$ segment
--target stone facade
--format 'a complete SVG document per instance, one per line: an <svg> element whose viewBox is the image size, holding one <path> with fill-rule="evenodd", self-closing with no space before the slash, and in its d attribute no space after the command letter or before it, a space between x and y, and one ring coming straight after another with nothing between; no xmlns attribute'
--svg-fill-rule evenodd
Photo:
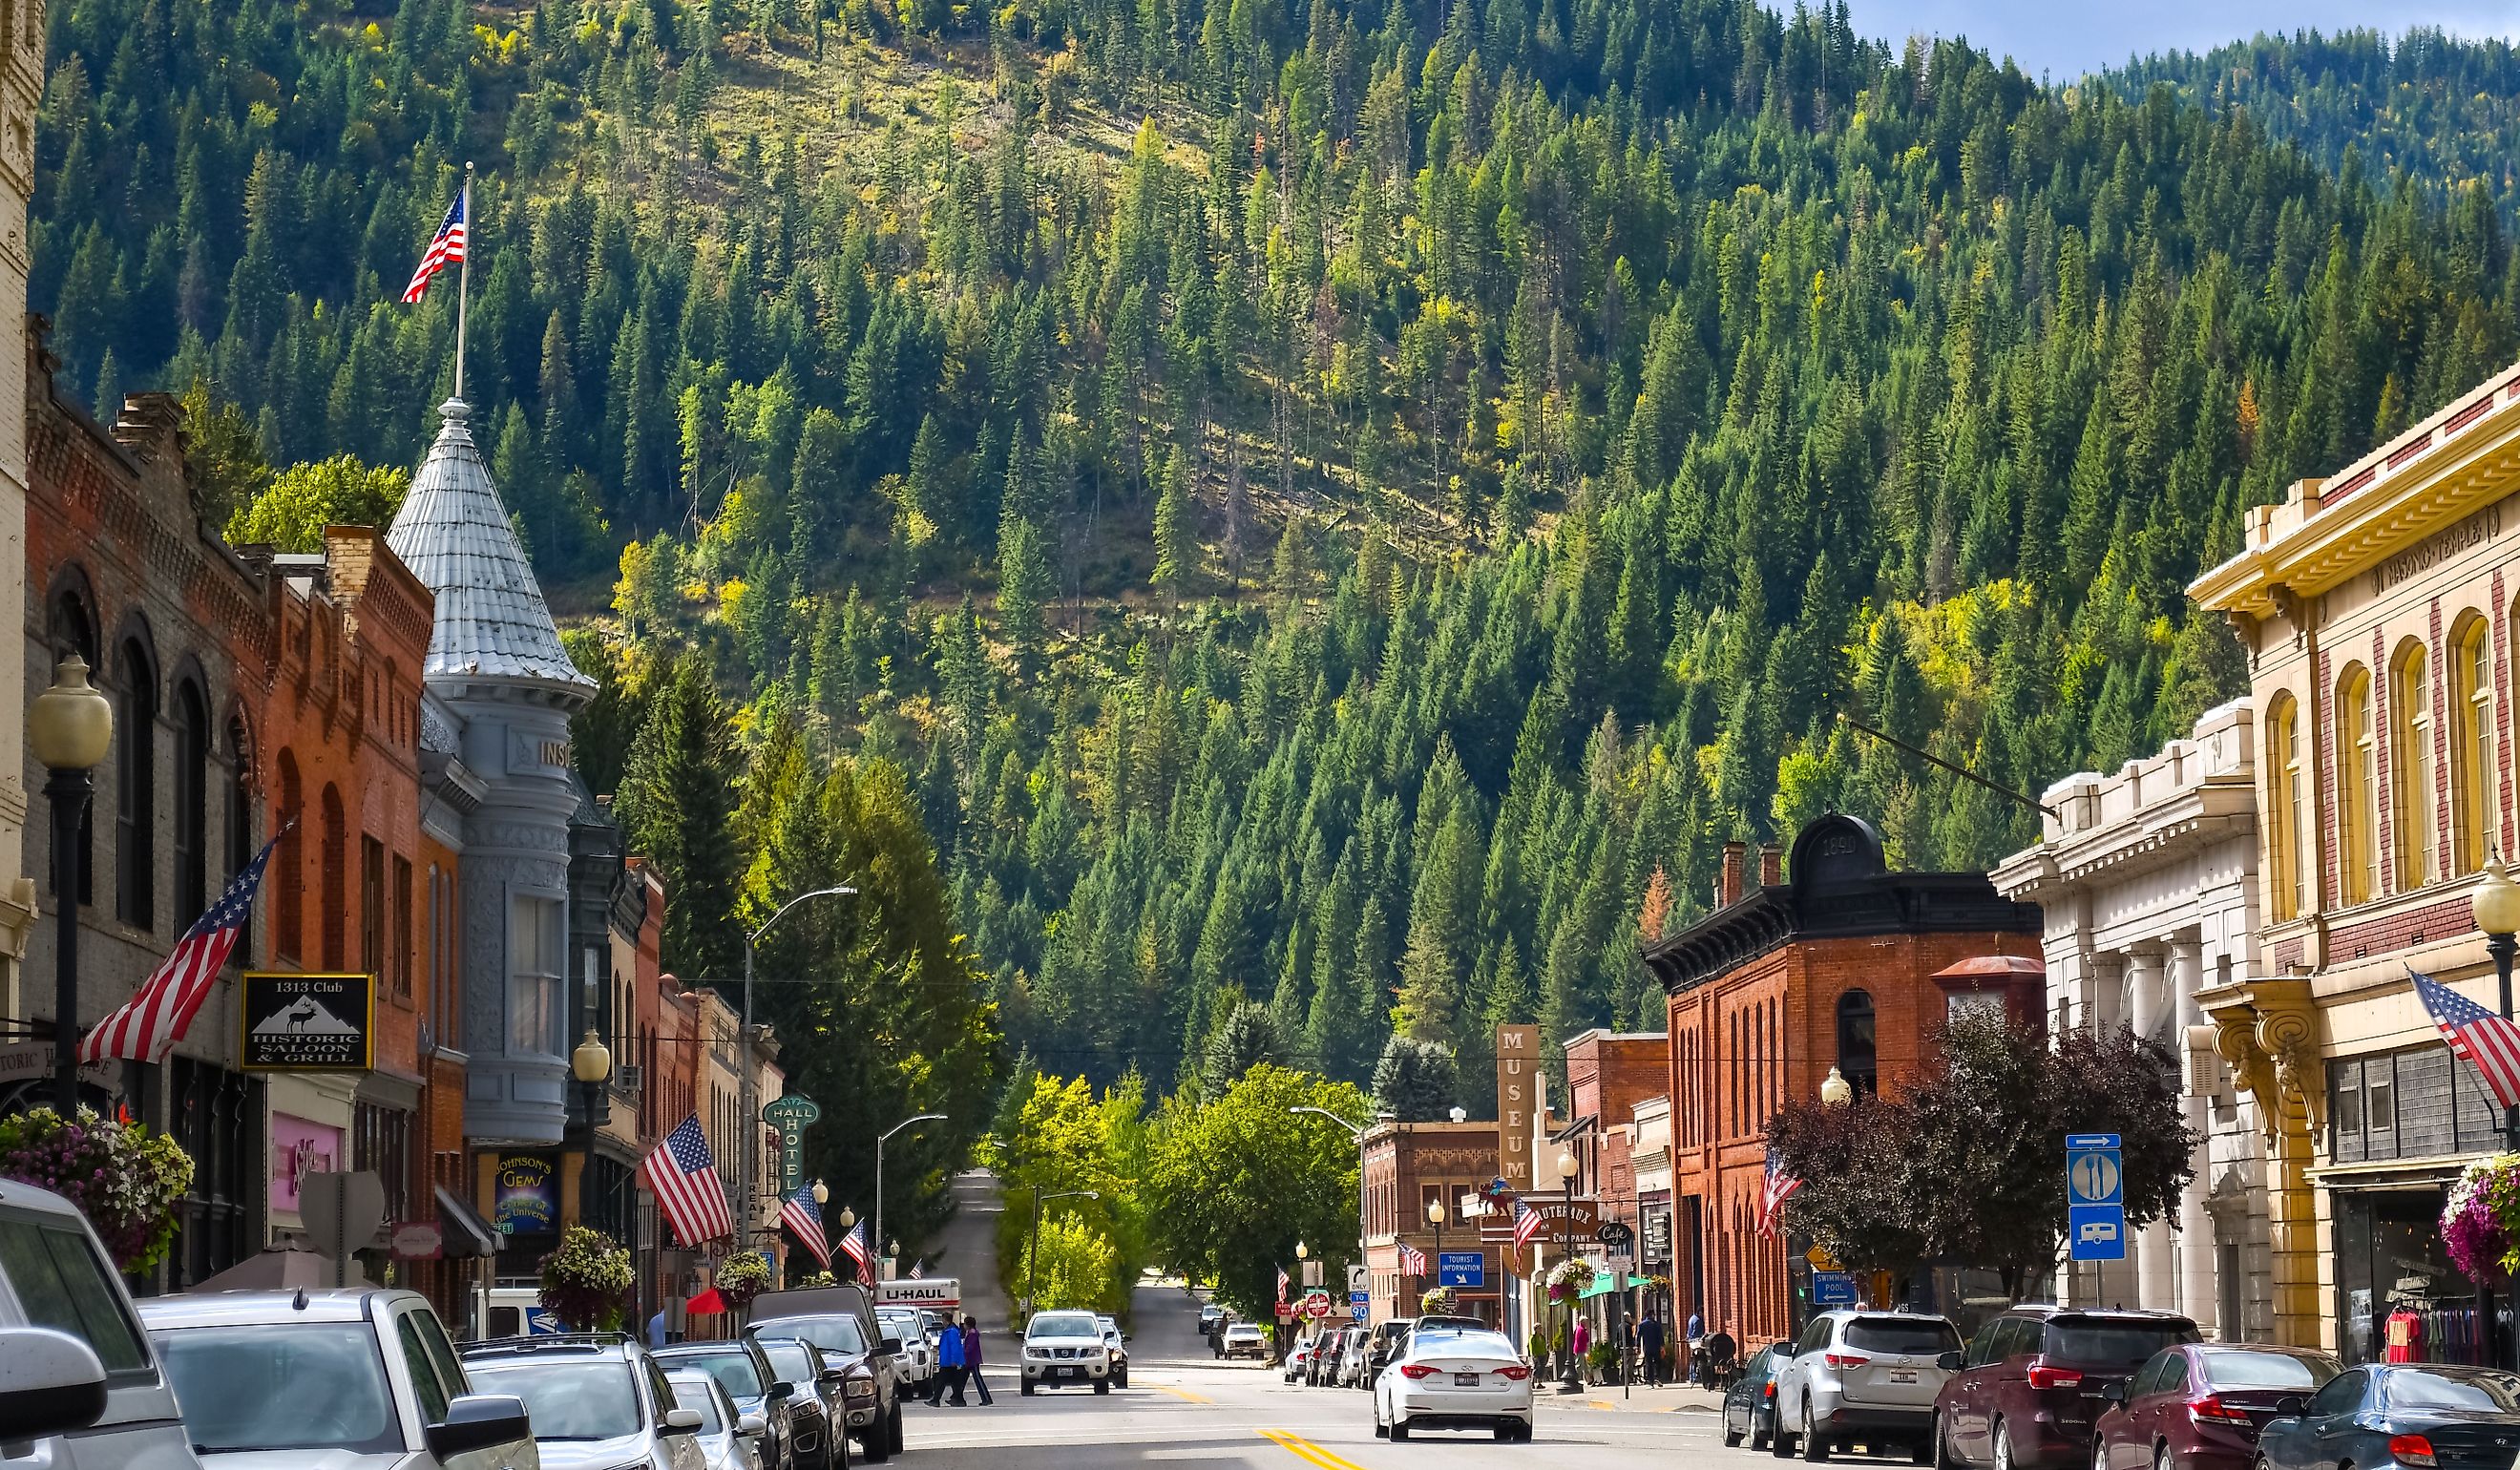
<svg viewBox="0 0 2520 1470"><path fill-rule="evenodd" d="M30 340L26 296L30 265L28 212L34 186L34 127L44 80L44 7L40 0L0 0L0 606L27 604L31 565L28 521L30 393L37 389L30 355L15 349ZM0 639L0 1017L27 1014L13 999L39 904L24 840L31 788L23 766L30 646L18 639ZM50 684L52 664L35 663L37 689ZM49 397L48 377L40 388Z"/></svg>
<svg viewBox="0 0 2520 1470"><path fill-rule="evenodd" d="M2206 712L2189 737L2109 775L2079 773L2049 787L2041 844L2005 859L1991 874L2000 893L2041 906L2049 1013L2053 1026L2125 1026L2169 1047L2178 1058L2187 1126L2206 1137L2174 1222L2156 1223L2136 1234L2125 1263L2096 1263L2067 1272L2059 1293L2068 1304L2123 1304L2181 1312L2221 1341L2272 1341L2301 1327L2276 1321L2265 1153L2256 1099L2240 1088L2198 997L2259 971L2256 724L2246 699Z"/></svg>

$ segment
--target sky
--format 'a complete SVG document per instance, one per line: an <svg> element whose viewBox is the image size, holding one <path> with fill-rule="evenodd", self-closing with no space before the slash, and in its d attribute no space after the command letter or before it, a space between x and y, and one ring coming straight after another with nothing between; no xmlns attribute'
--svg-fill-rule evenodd
<svg viewBox="0 0 2520 1470"><path fill-rule="evenodd" d="M2125 62L2131 54L2182 49L2201 51L2254 34L2311 28L2327 31L2376 25L2395 33L2414 25L2435 25L2462 36L2520 35L2520 0L1848 0L1857 32L1896 44L1912 33L1961 36L2000 59L2008 55L2034 77L2044 71L2060 80Z"/></svg>

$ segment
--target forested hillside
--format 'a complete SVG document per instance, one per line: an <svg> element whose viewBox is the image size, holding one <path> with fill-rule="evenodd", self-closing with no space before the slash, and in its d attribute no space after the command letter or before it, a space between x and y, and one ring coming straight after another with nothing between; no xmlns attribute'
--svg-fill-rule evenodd
<svg viewBox="0 0 2520 1470"><path fill-rule="evenodd" d="M2330 469L2514 355L2520 281L2486 143L2438 126L2408 178L2326 166L2326 123L2288 145L2228 98L2042 87L1960 47L1866 43L1833 7L1783 18L1738 0L554 0L528 11L412 0L397 14L259 0L68 0L54 9L36 280L72 385L193 384L241 406L269 459L415 460L449 379L452 300L394 301L467 157L481 163L470 379L511 505L562 604L604 619L575 645L608 690L577 749L675 886L669 964L697 973L772 890L777 832L758 790L842 753L904 772L1014 1041L1057 1071L1177 1079L1269 1055L1360 1079L1393 1029L1458 1046L1471 1079L1491 1021L1647 1022L1637 946L1703 910L1722 841L1778 837L1830 806L1873 817L1907 865L1977 866L2036 834L2018 808L1848 734L1845 710L2019 789L2149 748L2244 685L2236 646L2180 592L2292 477ZM2509 104L2498 51L2455 73Z"/></svg>

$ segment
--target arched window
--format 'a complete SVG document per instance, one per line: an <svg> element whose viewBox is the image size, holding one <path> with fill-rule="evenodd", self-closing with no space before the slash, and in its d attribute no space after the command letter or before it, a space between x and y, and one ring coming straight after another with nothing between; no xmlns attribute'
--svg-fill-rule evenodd
<svg viewBox="0 0 2520 1470"><path fill-rule="evenodd" d="M253 761L251 737L242 714L230 716L225 736L232 766L228 798L224 816L225 873L230 879L245 869L254 856L251 811L253 787ZM247 920L240 930L236 952L240 958L250 967L254 955L249 908Z"/></svg>
<svg viewBox="0 0 2520 1470"><path fill-rule="evenodd" d="M271 869L265 875L273 897L273 944L276 957L293 963L301 960L303 953L302 900L304 896L302 796L299 775L292 752L285 748L278 753L275 766L279 787L272 825L280 834Z"/></svg>
<svg viewBox="0 0 2520 1470"><path fill-rule="evenodd" d="M2379 889L2377 827L2379 752L2369 671L2359 663L2349 665L2339 682L2336 710L2340 802L2339 818L2340 900L2346 908L2369 901ZM2308 830L2302 824L2304 784L2296 782L2293 818L2295 834ZM2297 762L2302 752L2296 737L2292 752Z"/></svg>
<svg viewBox="0 0 2520 1470"><path fill-rule="evenodd" d="M192 923L206 908L207 858L206 841L210 740L209 709L198 684L187 678L177 685L175 707L176 741L173 774L173 918L180 926Z"/></svg>
<svg viewBox="0 0 2520 1470"><path fill-rule="evenodd" d="M2304 878L2307 869L2301 850L2301 773L2298 700L2279 692L2271 703L2267 723L2267 744L2270 881L2269 886L2272 921L2279 923L2295 918L2308 907Z"/></svg>
<svg viewBox="0 0 2520 1470"><path fill-rule="evenodd" d="M144 929L153 927L157 791L155 760L155 737L158 705L156 662L143 636L126 637L117 650L118 708L115 719L115 855L117 916L125 923Z"/></svg>
<svg viewBox="0 0 2520 1470"><path fill-rule="evenodd" d="M2472 614L2453 630L2452 642L2452 696L2449 712L2452 724L2454 869L2462 873L2479 870L2493 850L2499 802L2496 758L2492 644L2486 619Z"/></svg>
<svg viewBox="0 0 2520 1470"><path fill-rule="evenodd" d="M2409 638L2401 646L2392 665L2390 731L2392 762L2395 874L2400 892L2419 887L2438 878L2438 845L2434 820L2436 783L2434 738L2436 732L2430 703L2432 685L2425 648L2420 642Z"/></svg>
<svg viewBox="0 0 2520 1470"><path fill-rule="evenodd" d="M325 971L340 971L346 967L346 895L347 864L345 813L338 787L328 782L321 796L321 891L319 920L321 930L320 962Z"/></svg>
<svg viewBox="0 0 2520 1470"><path fill-rule="evenodd" d="M1871 997L1862 989L1843 992L1836 1002L1836 1065L1842 1077L1861 1094L1871 1094L1877 1088L1877 1066L1875 1037L1875 1007Z"/></svg>

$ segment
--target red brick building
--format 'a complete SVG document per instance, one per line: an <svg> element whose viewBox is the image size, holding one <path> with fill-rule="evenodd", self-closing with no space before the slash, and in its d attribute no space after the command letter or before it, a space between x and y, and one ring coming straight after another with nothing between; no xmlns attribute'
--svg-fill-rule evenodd
<svg viewBox="0 0 2520 1470"><path fill-rule="evenodd" d="M1578 1193L1597 1199L1601 1221L1626 1223L1643 1239L1647 1207L1667 1209L1667 1200L1646 1200L1639 1192L1635 1160L1638 1136L1636 1116L1640 1105L1664 1097L1670 1084L1670 1047L1667 1033L1618 1034L1596 1028L1567 1039L1565 1048L1570 1120L1560 1134L1559 1144L1579 1161Z"/></svg>
<svg viewBox="0 0 2520 1470"><path fill-rule="evenodd" d="M1438 1283L1401 1270L1400 1249L1405 1243L1425 1254L1432 1277L1438 1253L1482 1252L1481 1285L1460 1289L1465 1308L1493 1322L1504 1267L1499 1248L1481 1245L1478 1222L1464 1217L1461 1202L1496 1177L1500 1141L1495 1121L1457 1123L1378 1123L1368 1130L1360 1143L1364 1246L1372 1322L1418 1314L1419 1295ZM1440 1235L1428 1208L1440 1204L1445 1212ZM1325 1281L1335 1297L1343 1283Z"/></svg>
<svg viewBox="0 0 2520 1470"><path fill-rule="evenodd" d="M1745 885L1743 850L1728 849L1717 912L1650 949L1645 958L1668 995L1675 1311L1698 1310L1750 1344L1784 1336L1798 1323L1807 1292L1799 1244L1758 1233L1767 1122L1786 1101L1814 1097L1833 1068L1861 1092L1896 1086L1923 1062L1927 1031L1954 1007L1993 1001L2038 1012L2044 985L2038 971L2002 967L1991 975L1937 976L1965 959L1998 955L2037 959L2041 933L2040 910L2001 899L1983 874L1889 871L1877 834L1859 819L1834 815L1816 820L1795 839L1789 868L1769 857L1755 888Z"/></svg>

